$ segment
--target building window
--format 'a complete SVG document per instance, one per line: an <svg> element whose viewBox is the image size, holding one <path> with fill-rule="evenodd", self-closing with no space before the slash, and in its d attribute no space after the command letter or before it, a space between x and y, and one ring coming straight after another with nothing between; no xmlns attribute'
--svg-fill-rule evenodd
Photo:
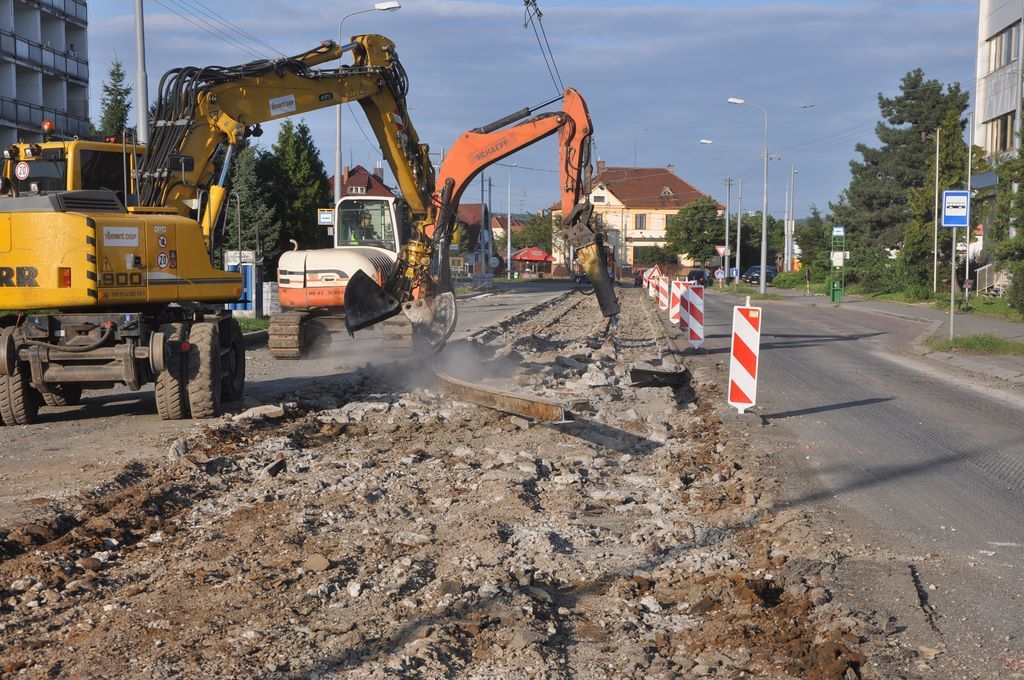
<svg viewBox="0 0 1024 680"><path fill-rule="evenodd" d="M993 71L1009 64L1016 60L1019 56L1021 24L1016 23L988 40L989 52L989 72Z"/></svg>
<svg viewBox="0 0 1024 680"><path fill-rule="evenodd" d="M635 214L634 217L634 229L638 231L646 230L646 214Z"/></svg>
<svg viewBox="0 0 1024 680"><path fill-rule="evenodd" d="M347 194L366 194L366 187L362 186L352 186L347 188Z"/></svg>
<svg viewBox="0 0 1024 680"><path fill-rule="evenodd" d="M593 203L605 203L605 196L603 195L594 195L592 199Z"/></svg>
<svg viewBox="0 0 1024 680"><path fill-rule="evenodd" d="M986 148L992 154L1005 152L1013 148L1013 132L1015 117L1015 112L1009 112L985 123L986 131Z"/></svg>

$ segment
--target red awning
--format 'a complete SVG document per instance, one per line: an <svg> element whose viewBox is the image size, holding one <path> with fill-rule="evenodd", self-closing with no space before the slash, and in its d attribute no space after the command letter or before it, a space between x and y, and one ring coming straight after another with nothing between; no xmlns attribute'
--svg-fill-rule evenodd
<svg viewBox="0 0 1024 680"><path fill-rule="evenodd" d="M523 248L512 255L513 261L542 262L553 262L554 258L550 255L538 247Z"/></svg>

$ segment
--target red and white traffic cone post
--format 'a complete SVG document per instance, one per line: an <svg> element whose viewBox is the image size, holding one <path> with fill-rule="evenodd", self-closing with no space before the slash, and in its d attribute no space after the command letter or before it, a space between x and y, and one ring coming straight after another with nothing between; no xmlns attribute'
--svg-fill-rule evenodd
<svg viewBox="0 0 1024 680"><path fill-rule="evenodd" d="M697 348L701 347L704 341L704 287L699 285L691 285L688 292L689 308L689 342L692 347Z"/></svg>

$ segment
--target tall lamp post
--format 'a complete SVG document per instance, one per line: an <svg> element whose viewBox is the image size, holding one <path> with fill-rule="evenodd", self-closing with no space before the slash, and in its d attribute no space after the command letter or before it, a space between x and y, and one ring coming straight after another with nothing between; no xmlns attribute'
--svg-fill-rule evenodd
<svg viewBox="0 0 1024 680"><path fill-rule="evenodd" d="M729 146L717 143L709 139L701 139L699 144L717 146L726 149L727 175L725 182L727 191L727 198L725 228L724 270L725 276L723 280L727 282L729 277L730 265L730 249L729 245L730 233L731 197L731 188L732 184L731 171L731 149Z"/></svg>
<svg viewBox="0 0 1024 680"><path fill-rule="evenodd" d="M506 239L507 243L506 252L507 256L506 261L506 277L512 279L511 269L512 263L512 213L511 209L512 191L511 192L512 169L519 166L516 162L508 165L509 170L508 177L508 201L507 210Z"/></svg>
<svg viewBox="0 0 1024 680"><path fill-rule="evenodd" d="M342 146L342 106L340 102L336 107L336 135L334 193L335 207L342 197L341 180L343 159ZM401 3L397 0L390 0L376 3L372 7L352 12L343 16L339 24L338 42L339 46L344 45L343 28L344 21L351 16L374 11L395 11L401 8ZM339 66L343 65L339 58Z"/></svg>
<svg viewBox="0 0 1024 680"><path fill-rule="evenodd" d="M758 109L762 112L764 120L763 175L762 221L761 238L761 251L759 285L759 292L763 295L766 291L767 247L767 203L768 181L768 120L767 111L762 107L748 102L740 98L730 98L726 101L730 104L743 105Z"/></svg>

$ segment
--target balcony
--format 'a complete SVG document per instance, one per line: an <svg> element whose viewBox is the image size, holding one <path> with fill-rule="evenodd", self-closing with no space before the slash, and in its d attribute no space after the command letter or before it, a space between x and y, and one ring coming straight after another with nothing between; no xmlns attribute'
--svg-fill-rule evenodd
<svg viewBox="0 0 1024 680"><path fill-rule="evenodd" d="M22 102L6 97L0 97L0 124L6 124L17 127L22 130L39 133L41 124L45 118L53 121L58 135L69 137L75 136L88 137L90 133L90 126L87 118L33 104Z"/></svg>
<svg viewBox="0 0 1024 680"><path fill-rule="evenodd" d="M84 83L88 83L88 63L82 59L67 56L62 52L36 42L17 36L12 32L0 30L0 55L10 57L25 64L57 73Z"/></svg>
<svg viewBox="0 0 1024 680"><path fill-rule="evenodd" d="M51 9L71 19L82 23L83 25L87 23L87 8L86 3L79 0L38 0L39 4L44 8Z"/></svg>

